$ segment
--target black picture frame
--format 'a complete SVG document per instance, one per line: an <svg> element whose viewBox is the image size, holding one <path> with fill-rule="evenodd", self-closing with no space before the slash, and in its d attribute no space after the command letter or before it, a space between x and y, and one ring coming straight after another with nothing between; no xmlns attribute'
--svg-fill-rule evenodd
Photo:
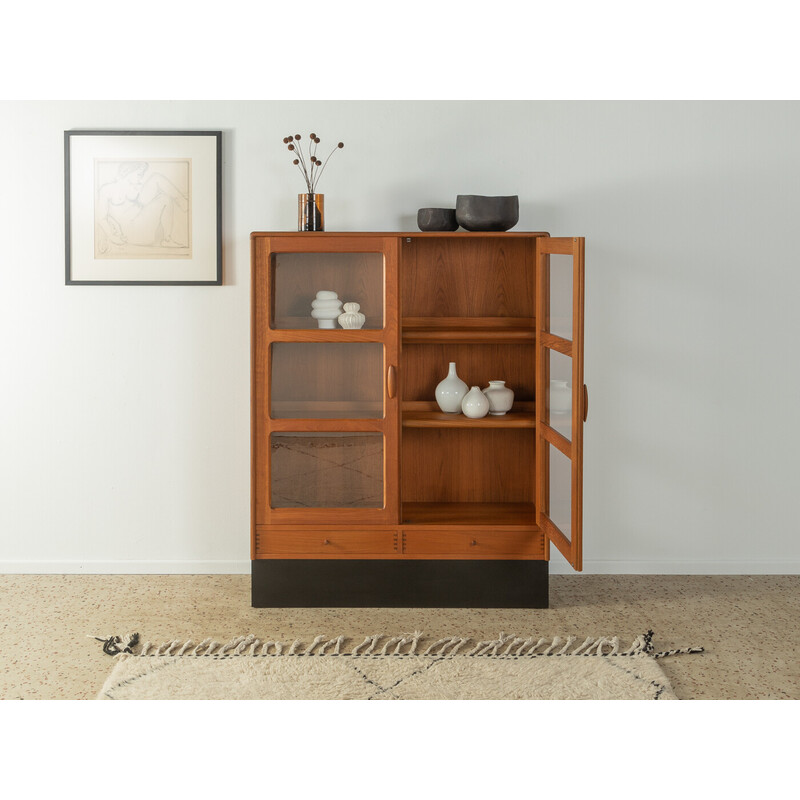
<svg viewBox="0 0 800 800"><path fill-rule="evenodd" d="M68 130L64 132L65 194L65 285L223 285L222 224L222 130Z"/></svg>

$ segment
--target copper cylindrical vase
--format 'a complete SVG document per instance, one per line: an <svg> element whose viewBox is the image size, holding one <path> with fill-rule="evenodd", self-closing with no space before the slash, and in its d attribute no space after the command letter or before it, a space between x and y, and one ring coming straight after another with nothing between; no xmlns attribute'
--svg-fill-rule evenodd
<svg viewBox="0 0 800 800"><path fill-rule="evenodd" d="M324 231L324 195L316 193L305 193L298 195L298 231Z"/></svg>

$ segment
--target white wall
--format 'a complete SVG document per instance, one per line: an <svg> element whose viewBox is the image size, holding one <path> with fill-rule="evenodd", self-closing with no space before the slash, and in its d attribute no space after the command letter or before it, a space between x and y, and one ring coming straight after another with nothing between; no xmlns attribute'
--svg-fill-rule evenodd
<svg viewBox="0 0 800 800"><path fill-rule="evenodd" d="M328 230L413 230L418 206L453 205L456 193L520 194L520 229L587 236L586 380L591 396L585 437L584 550L586 572L798 573L800 546L795 508L800 470L797 409L800 391L796 352L800 274L794 234L800 209L800 104L761 102L86 102L0 103L0 227L3 249L0 296L0 572L245 572L249 567L249 233L254 230L293 230L299 179L280 140L289 133L316 131L325 142L345 141L322 178ZM70 129L223 129L225 283L223 287L64 286L63 131ZM554 555L553 572L569 571L562 558Z"/></svg>

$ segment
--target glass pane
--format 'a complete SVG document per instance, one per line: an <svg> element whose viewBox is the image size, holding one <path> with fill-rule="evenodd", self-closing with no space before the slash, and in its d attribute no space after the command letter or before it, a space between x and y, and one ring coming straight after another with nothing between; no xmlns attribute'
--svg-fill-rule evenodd
<svg viewBox="0 0 800 800"><path fill-rule="evenodd" d="M572 473L572 462L559 450L551 444L547 443L549 454L548 515L550 519L569 541L571 539Z"/></svg>
<svg viewBox="0 0 800 800"><path fill-rule="evenodd" d="M572 358L547 348L549 380L547 387L547 401L544 419L549 425L564 437L571 440L572 431L571 427L572 415Z"/></svg>
<svg viewBox="0 0 800 800"><path fill-rule="evenodd" d="M330 312L325 316L326 322L311 316L312 306L319 292L336 293L339 303L359 303L359 312L365 315L364 329L381 329L384 325L384 259L382 253L278 253L272 255L273 298L272 327L283 329L316 329L323 327L342 329L336 317L343 312L335 304L323 303L324 308Z"/></svg>
<svg viewBox="0 0 800 800"><path fill-rule="evenodd" d="M271 405L270 413L273 418L381 418L383 414L383 345L379 343L272 343Z"/></svg>
<svg viewBox="0 0 800 800"><path fill-rule="evenodd" d="M572 317L573 299L573 259L572 255L551 254L550 259L549 282L550 286L549 309L549 326L547 330L554 334L570 340L573 338L573 321Z"/></svg>
<svg viewBox="0 0 800 800"><path fill-rule="evenodd" d="M379 433L317 433L286 432L270 434L271 471L271 507L279 508L382 508L384 504L383 473L383 436Z"/></svg>

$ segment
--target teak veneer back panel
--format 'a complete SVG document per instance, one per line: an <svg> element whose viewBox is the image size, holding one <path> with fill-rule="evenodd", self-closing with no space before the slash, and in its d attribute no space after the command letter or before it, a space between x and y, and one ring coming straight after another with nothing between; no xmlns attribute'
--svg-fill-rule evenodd
<svg viewBox="0 0 800 800"><path fill-rule="evenodd" d="M504 380L515 393L515 402L534 400L535 378L535 346L531 344L403 344L402 365L401 398L407 401L435 401L435 391L437 384L447 376L449 362L455 362L458 375L469 387L477 385L482 389L487 387L490 380Z"/></svg>
<svg viewBox="0 0 800 800"><path fill-rule="evenodd" d="M533 430L457 429L404 429L402 443L401 495L404 503L534 503L535 438Z"/></svg>
<svg viewBox="0 0 800 800"><path fill-rule="evenodd" d="M449 238L414 238L402 244L401 296L403 317L504 317L521 318L534 316L534 239L478 237Z"/></svg>

